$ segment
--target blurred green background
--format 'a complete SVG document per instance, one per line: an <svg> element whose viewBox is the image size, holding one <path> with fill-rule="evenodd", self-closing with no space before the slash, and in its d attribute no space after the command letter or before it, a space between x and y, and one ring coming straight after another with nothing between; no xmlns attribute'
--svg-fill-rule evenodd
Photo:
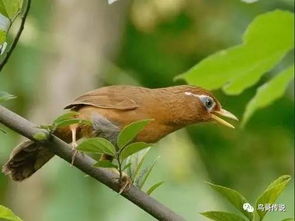
<svg viewBox="0 0 295 221"><path fill-rule="evenodd" d="M203 58L218 50L237 44L241 41L241 36L249 23L259 14L276 9L294 11L294 0L263 0L250 4L237 0L136 0L132 1L120 0L112 5L107 5L107 1L88 0L54 1L32 1L32 8L21 40L11 59L0 75L0 89L16 95L17 99L7 102L7 107L37 123L47 123L62 112L62 107L81 93L104 85L123 84L141 85L153 88L185 83L173 81L173 77L184 72ZM294 173L294 86L292 82L284 97L265 109L257 111L245 128L233 130L212 124L195 125L171 134L155 145L149 158L160 157L148 182L149 184L164 180L165 184L153 193L154 197L189 220L207 220L198 213L207 210L233 210L221 197L206 185L205 180L239 190L253 205L256 198L270 182L281 175ZM153 220L153 218L129 202L56 157L31 178L21 183L14 183L0 173L0 204L7 206L22 218L29 221L62 221L101 220L112 221ZM237 96L226 96L220 91L213 91L225 108L241 117L247 103L255 93L256 86ZM275 221L294 216L294 182L292 182L277 201L287 205L287 212L274 212L267 215L266 220ZM0 133L0 166L6 161L11 150L23 138L7 128L8 135ZM265 82L273 73L269 73L258 84ZM17 22L14 28L16 32Z"/></svg>

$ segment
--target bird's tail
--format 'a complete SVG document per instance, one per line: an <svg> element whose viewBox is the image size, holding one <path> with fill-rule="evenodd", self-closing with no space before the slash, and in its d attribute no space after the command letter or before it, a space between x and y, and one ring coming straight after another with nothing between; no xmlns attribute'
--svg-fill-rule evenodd
<svg viewBox="0 0 295 221"><path fill-rule="evenodd" d="M9 159L5 164L2 169L3 173L10 176L13 180L17 181L21 181L29 177L36 171L39 169L55 155L47 149L48 148L43 147L38 143L28 140L19 144L13 151Z"/></svg>
<svg viewBox="0 0 295 221"><path fill-rule="evenodd" d="M44 147L39 143L29 140L20 143L17 147L15 147L11 154L9 159L4 165L2 169L3 173L10 176L13 180L17 181L21 181L29 177L33 174L52 158L55 155L49 149ZM68 126L66 127L58 128L53 134L68 143L71 142L71 132Z"/></svg>

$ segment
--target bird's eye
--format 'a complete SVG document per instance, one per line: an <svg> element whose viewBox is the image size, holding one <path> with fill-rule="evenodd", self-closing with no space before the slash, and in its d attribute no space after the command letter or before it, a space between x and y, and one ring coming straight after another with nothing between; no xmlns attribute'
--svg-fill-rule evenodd
<svg viewBox="0 0 295 221"><path fill-rule="evenodd" d="M204 96L200 97L201 102L203 103L207 110L209 110L209 111L214 107L215 103L214 101L211 97L207 96Z"/></svg>

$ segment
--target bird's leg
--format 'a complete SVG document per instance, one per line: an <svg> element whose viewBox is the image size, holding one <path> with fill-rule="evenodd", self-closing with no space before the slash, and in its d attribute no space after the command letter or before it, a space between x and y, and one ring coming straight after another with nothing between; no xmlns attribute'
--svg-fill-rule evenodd
<svg viewBox="0 0 295 221"><path fill-rule="evenodd" d="M76 124L72 125L71 124L70 128L72 136L72 141L71 143L72 149L74 152L72 156L71 165L75 164L74 163L74 161L78 151L76 148L78 146L76 138L76 134L78 125Z"/></svg>

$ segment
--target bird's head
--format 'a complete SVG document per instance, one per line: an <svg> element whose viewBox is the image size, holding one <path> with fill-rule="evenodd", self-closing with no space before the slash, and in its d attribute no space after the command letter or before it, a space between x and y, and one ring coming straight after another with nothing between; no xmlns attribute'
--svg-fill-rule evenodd
<svg viewBox="0 0 295 221"><path fill-rule="evenodd" d="M188 110L184 112L190 112L190 117L193 122L203 122L214 121L225 126L229 127L234 128L234 126L220 117L230 118L228 119L238 120L238 118L227 110L223 109L220 103L213 95L213 94L208 91L201 88L188 86L183 92L184 100L186 104L187 109Z"/></svg>

